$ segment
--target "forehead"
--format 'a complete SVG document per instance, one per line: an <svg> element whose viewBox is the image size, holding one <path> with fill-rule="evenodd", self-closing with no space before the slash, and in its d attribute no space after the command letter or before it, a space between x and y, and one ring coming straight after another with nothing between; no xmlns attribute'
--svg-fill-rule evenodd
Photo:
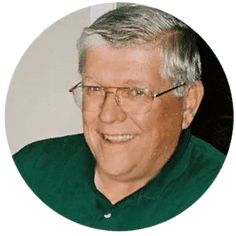
<svg viewBox="0 0 236 236"><path fill-rule="evenodd" d="M151 50L141 46L138 46L130 48L122 48L100 47L89 48L86 53L83 75L83 78L89 80L93 80L104 83L103 85L111 86L112 84L118 86L119 84L124 85L124 83L130 83L130 81L134 83L139 83L145 85L154 86L158 84L163 78L163 61L158 51L154 49Z"/></svg>

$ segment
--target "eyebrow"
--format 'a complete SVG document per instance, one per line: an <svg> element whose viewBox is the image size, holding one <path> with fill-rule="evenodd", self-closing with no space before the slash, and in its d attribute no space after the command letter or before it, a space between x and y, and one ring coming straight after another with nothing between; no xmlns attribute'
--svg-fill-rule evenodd
<svg viewBox="0 0 236 236"><path fill-rule="evenodd" d="M127 85L131 86L140 87L146 87L144 88L149 87L151 86L149 85L142 80L140 79L141 80L134 79L130 79L128 80L127 81Z"/></svg>
<svg viewBox="0 0 236 236"><path fill-rule="evenodd" d="M81 78L84 78L82 79L82 83L86 81L86 82L90 83L94 83L93 84L95 83L95 85L97 85L101 86L101 84L96 80L97 79L90 76L85 76Z"/></svg>
<svg viewBox="0 0 236 236"><path fill-rule="evenodd" d="M123 85L117 87L131 87L146 88L150 88L151 86L146 83L144 83L141 79L142 78L138 79L129 79L123 82ZM87 75L83 77L83 81L85 81L85 79L87 83L95 83L92 85L97 85L103 87L114 87L112 86L107 86L103 85L97 81L97 79L91 76Z"/></svg>

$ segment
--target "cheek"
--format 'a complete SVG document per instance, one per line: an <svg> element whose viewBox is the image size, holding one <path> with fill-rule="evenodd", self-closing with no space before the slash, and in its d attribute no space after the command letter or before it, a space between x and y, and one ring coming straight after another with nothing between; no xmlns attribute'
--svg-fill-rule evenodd
<svg viewBox="0 0 236 236"><path fill-rule="evenodd" d="M160 107L159 112L157 111L159 118L158 118L162 123L163 124L162 126L166 128L176 130L174 129L179 129L181 128L182 120L182 102L176 99L176 97L170 97L170 98L165 100L165 102L162 102L161 106Z"/></svg>
<svg viewBox="0 0 236 236"><path fill-rule="evenodd" d="M96 120L98 116L99 115L95 112L84 112L83 110L82 114L83 114L82 118L83 116L83 123L84 133L85 131L86 130L94 129L96 125Z"/></svg>
<svg viewBox="0 0 236 236"><path fill-rule="evenodd" d="M177 102L175 103L171 102L161 102L160 100L159 104L154 104L158 106L156 110L154 106L154 108L150 114L148 118L143 124L146 124L142 127L147 136L147 140L149 140L152 144L152 146L156 146L159 145L163 147L166 146L172 145L172 143L176 143L176 139L177 140L182 129L182 119L181 106L182 105Z"/></svg>
<svg viewBox="0 0 236 236"><path fill-rule="evenodd" d="M97 127L96 123L97 125L96 119L97 121L98 114L97 114L93 112L83 112L83 130L85 137L85 138L87 142L90 146L96 146L96 141L97 131L96 133Z"/></svg>

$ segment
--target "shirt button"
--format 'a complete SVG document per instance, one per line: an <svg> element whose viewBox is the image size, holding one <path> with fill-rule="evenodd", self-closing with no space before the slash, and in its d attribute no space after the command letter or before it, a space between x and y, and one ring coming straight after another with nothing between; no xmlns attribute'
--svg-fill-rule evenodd
<svg viewBox="0 0 236 236"><path fill-rule="evenodd" d="M106 213L108 214L104 214L104 218L108 219L109 218L111 217L111 213Z"/></svg>

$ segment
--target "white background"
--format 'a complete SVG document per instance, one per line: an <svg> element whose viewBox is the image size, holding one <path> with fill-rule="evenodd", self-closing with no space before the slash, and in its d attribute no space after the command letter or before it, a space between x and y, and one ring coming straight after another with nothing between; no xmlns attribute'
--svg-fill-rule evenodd
<svg viewBox="0 0 236 236"><path fill-rule="evenodd" d="M94 235L110 235L111 232L96 230L81 226L62 217L43 204L31 191L24 182L13 163L8 146L5 132L4 115L6 96L11 77L22 55L35 38L50 25L59 19L72 12L92 4L103 3L102 1L91 1L84 3L78 0L43 0L39 1L21 0L9 0L0 2L0 96L1 124L0 169L0 236L16 235L21 236L40 235ZM226 161L218 177L206 194L191 207L180 215L171 220L160 225L136 232L134 231L122 233L128 235L156 235L160 236L169 235L193 236L198 235L225 235L229 236L236 235L236 226L235 222L236 216L236 161L234 155L236 150L234 138ZM236 83L235 56L236 50L235 23L236 19L234 1L200 0L196 1L182 0L175 1L169 0L141 1L137 0L136 3L144 3L156 7L176 16L188 24L204 38L214 51L224 69L230 84L234 102L236 99Z"/></svg>

